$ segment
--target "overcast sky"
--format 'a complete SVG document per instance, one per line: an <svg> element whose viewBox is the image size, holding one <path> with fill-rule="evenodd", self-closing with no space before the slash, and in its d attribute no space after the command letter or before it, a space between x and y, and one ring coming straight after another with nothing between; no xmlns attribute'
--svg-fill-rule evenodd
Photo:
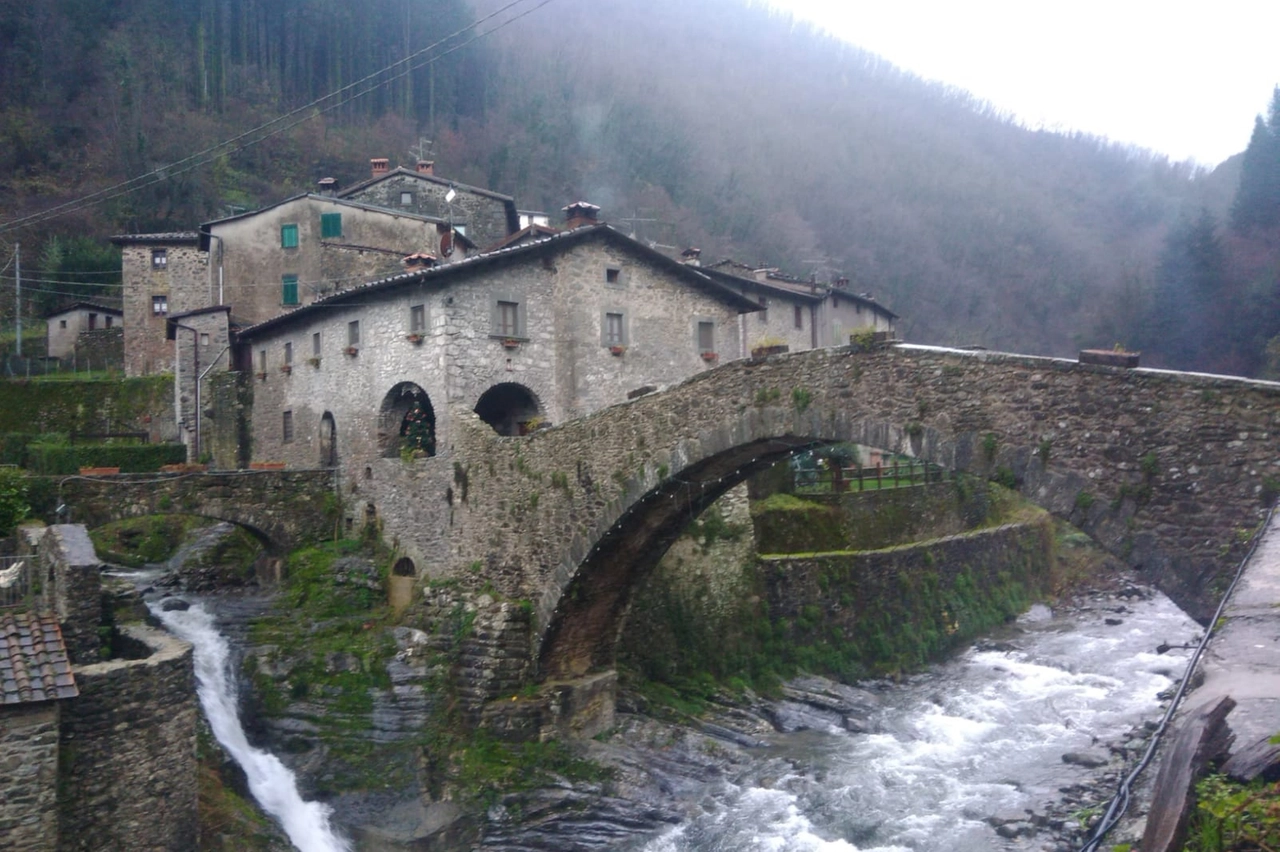
<svg viewBox="0 0 1280 852"><path fill-rule="evenodd" d="M1212 166L1246 147L1255 116L1267 110L1273 88L1280 83L1280 3L1275 0L1162 0L1075 0L1071 3L1042 0L764 0L817 23L841 37L923 77L958 86L1016 116L1028 126L1083 131L1162 152L1176 160L1191 159Z"/></svg>

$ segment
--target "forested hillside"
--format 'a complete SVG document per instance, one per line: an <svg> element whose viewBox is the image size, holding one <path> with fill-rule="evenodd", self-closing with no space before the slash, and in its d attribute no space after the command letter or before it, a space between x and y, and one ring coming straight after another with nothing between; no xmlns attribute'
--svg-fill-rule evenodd
<svg viewBox="0 0 1280 852"><path fill-rule="evenodd" d="M538 9L527 0L444 46L456 45L525 10L528 17L261 143L137 192L36 227L0 233L38 254L60 233L59 250L38 261L47 281L84 279L59 270L102 268L79 235L180 227L311 187L326 174L348 182L366 174L371 155L410 163L425 138L442 174L515 195L520 206L554 211L578 197L602 205L604 218L662 247L701 246L704 259L729 256L827 280L841 272L903 316L901 331L910 340L1068 355L1080 346L1145 348L1144 363L1250 372L1263 370L1266 341L1275 336L1275 223L1226 224L1247 157L1210 173L1088 137L1026 131L963 93L923 82L871 56L744 0L556 0ZM36 211L197 152L422 49L511 0L368 0L56 0L40 5L0 0L0 221Z"/></svg>

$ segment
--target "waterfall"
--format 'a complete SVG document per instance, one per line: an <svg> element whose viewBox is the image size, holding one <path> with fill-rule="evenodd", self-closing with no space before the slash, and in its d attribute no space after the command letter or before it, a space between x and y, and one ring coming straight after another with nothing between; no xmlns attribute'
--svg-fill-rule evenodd
<svg viewBox="0 0 1280 852"><path fill-rule="evenodd" d="M252 795L262 808L279 822L295 847L302 852L350 852L350 844L330 826L331 809L323 803L304 801L299 793L293 773L275 756L249 745L238 715L235 682L229 671L230 650L227 641L217 630L212 615L198 603L183 611L163 611L153 605L152 611L169 630L193 645L199 699L216 738L245 772Z"/></svg>

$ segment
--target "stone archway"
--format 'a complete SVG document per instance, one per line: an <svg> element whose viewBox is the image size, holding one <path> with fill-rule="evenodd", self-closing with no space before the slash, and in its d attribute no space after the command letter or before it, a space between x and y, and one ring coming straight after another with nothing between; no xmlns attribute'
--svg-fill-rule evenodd
<svg viewBox="0 0 1280 852"><path fill-rule="evenodd" d="M474 409L475 413L498 434L507 437L523 435L535 430L542 423L543 409L535 394L522 384L507 382L489 387L480 397Z"/></svg>
<svg viewBox="0 0 1280 852"><path fill-rule="evenodd" d="M393 387L385 396L379 411L377 435L380 455L385 458L395 458L405 451L416 452L429 457L436 454L437 419L429 396L425 390L413 382L401 382Z"/></svg>
<svg viewBox="0 0 1280 852"><path fill-rule="evenodd" d="M332 468L338 466L338 460L335 419L331 412L326 411L322 416L319 429L319 451L318 466L322 468Z"/></svg>

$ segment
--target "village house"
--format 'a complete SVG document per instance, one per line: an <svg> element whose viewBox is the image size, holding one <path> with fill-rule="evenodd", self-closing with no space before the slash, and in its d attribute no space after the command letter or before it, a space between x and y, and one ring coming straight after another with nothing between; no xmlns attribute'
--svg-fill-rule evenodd
<svg viewBox="0 0 1280 852"><path fill-rule="evenodd" d="M62 308L46 316L46 354L50 357L74 361L78 344L83 340L82 335L97 336L96 332L106 332L102 337L110 338L118 334L122 325L123 313L120 309L91 302L79 302Z"/></svg>
<svg viewBox="0 0 1280 852"><path fill-rule="evenodd" d="M199 235L193 231L113 236L110 241L121 249L122 261L124 345L124 373L130 377L169 372L173 370L173 348L166 342L165 321L169 313L191 310L211 303L213 296L208 280L207 255L199 249Z"/></svg>

